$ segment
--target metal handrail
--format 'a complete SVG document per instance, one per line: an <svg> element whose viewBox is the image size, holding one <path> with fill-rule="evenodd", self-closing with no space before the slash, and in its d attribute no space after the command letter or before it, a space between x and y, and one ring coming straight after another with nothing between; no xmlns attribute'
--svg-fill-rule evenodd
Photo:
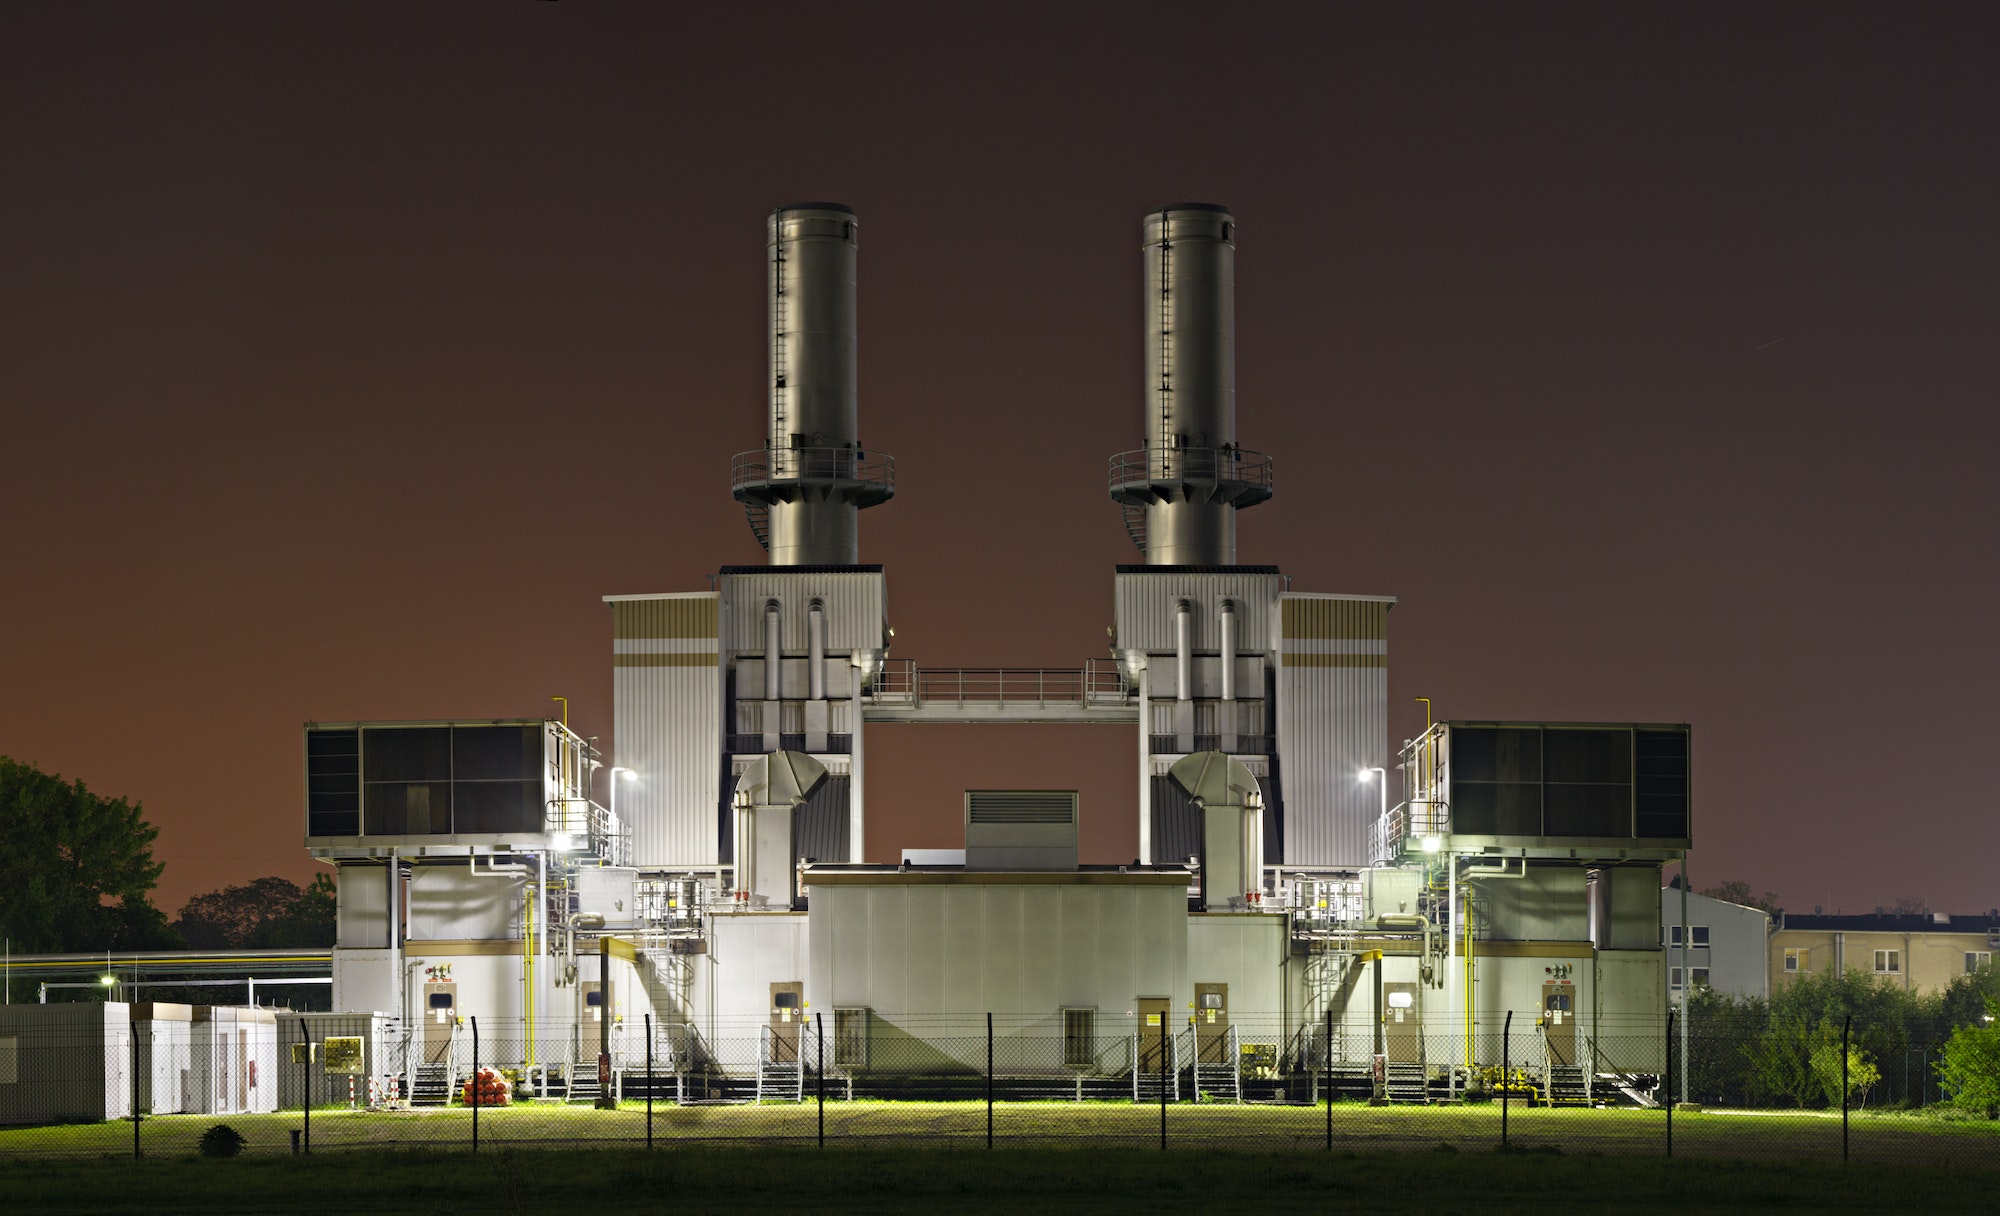
<svg viewBox="0 0 2000 1216"><path fill-rule="evenodd" d="M818 447L753 449L732 457L731 492L774 483L811 482L854 485L893 494L894 486L894 457L853 447Z"/></svg>
<svg viewBox="0 0 2000 1216"><path fill-rule="evenodd" d="M1146 448L1118 453L1110 458L1109 486L1114 491L1121 488L1158 482L1197 482L1241 485L1268 490L1272 487L1272 459L1268 454L1228 446L1209 448Z"/></svg>
<svg viewBox="0 0 2000 1216"><path fill-rule="evenodd" d="M966 704L1127 704L1133 698L1115 661L1094 659L1077 668L920 668L911 660L886 660L875 679L874 695L878 700L920 703L935 702Z"/></svg>

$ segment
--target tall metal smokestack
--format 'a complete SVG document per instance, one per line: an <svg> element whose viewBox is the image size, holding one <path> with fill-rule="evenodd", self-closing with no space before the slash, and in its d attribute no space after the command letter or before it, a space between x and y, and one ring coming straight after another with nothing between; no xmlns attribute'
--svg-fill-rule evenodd
<svg viewBox="0 0 2000 1216"><path fill-rule="evenodd" d="M1236 561L1235 511L1271 497L1270 457L1238 448L1235 433L1234 335L1234 220L1225 206L1180 202L1160 208L1143 220L1145 315L1145 448L1111 458L1110 496L1124 507L1128 531L1151 565L1231 565Z"/></svg>
<svg viewBox="0 0 2000 1216"><path fill-rule="evenodd" d="M737 455L732 473L733 496L745 503L752 527L774 566L851 565L858 561L857 511L893 497L893 459L859 448L857 413L856 218L852 209L839 203L811 202L776 208L767 223L767 284L769 308L768 421L766 449Z"/></svg>

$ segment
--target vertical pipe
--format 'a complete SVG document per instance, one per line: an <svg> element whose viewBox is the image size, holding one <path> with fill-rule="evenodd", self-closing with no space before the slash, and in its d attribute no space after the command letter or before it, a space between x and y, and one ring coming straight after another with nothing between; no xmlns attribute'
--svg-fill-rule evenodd
<svg viewBox="0 0 2000 1216"><path fill-rule="evenodd" d="M1177 700L1184 703L1191 700L1192 692L1191 665L1191 607L1188 601L1182 600L1177 603L1175 613L1176 661L1176 682Z"/></svg>
<svg viewBox="0 0 2000 1216"><path fill-rule="evenodd" d="M1221 604L1220 626L1221 642L1221 701L1230 702L1235 701L1236 667L1236 637L1237 623L1234 602L1226 599Z"/></svg>
<svg viewBox="0 0 2000 1216"><path fill-rule="evenodd" d="M1163 1008L1160 1017L1159 1085L1160 1147L1164 1151L1167 1146L1167 1097L1169 1070L1169 1049L1168 1024L1171 1001L1168 1008Z"/></svg>
<svg viewBox="0 0 2000 1216"><path fill-rule="evenodd" d="M808 675L809 699L815 701L826 700L825 677L825 616L823 602L816 599L811 602L808 611L809 669Z"/></svg>
<svg viewBox="0 0 2000 1216"><path fill-rule="evenodd" d="M1149 667L1142 667L1138 674L1139 729L1138 734L1138 809L1139 817L1138 832L1139 864L1149 866L1154 862L1151 827L1151 770L1150 757L1151 705L1149 697Z"/></svg>
<svg viewBox="0 0 2000 1216"><path fill-rule="evenodd" d="M1691 933L1689 926L1688 902L1690 882L1686 857L1684 853L1681 866L1681 917L1682 923L1680 956L1683 973L1680 1026L1680 1049L1681 1061L1680 1092L1684 1099L1688 1091L1689 1071L1688 1057L1691 1002L1689 996L1692 990Z"/></svg>
<svg viewBox="0 0 2000 1216"><path fill-rule="evenodd" d="M779 603L775 599L767 602L765 609L764 699L767 703L779 701L781 694L780 665L782 656L781 645L781 620ZM772 733L770 724L766 723L764 729L767 734ZM776 712L767 706L765 713Z"/></svg>
<svg viewBox="0 0 2000 1216"><path fill-rule="evenodd" d="M301 1018L300 1023L302 1043L305 1047L301 1081L302 1107L304 1124L303 1135L305 1154L310 1155L310 1126L312 1059L312 1051L305 1019Z"/></svg>
<svg viewBox="0 0 2000 1216"><path fill-rule="evenodd" d="M858 698L851 703L848 810L849 818L849 845L847 861L857 864L865 863L864 727L863 716Z"/></svg>

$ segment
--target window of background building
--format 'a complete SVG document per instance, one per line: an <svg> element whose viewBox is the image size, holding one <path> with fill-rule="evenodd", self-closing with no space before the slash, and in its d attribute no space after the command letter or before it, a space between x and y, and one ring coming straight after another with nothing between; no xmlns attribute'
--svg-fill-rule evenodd
<svg viewBox="0 0 2000 1216"><path fill-rule="evenodd" d="M1677 991L1683 987L1683 968L1679 967L1674 967L1670 969L1670 988Z"/></svg>
<svg viewBox="0 0 2000 1216"><path fill-rule="evenodd" d="M1809 948L1787 948L1784 952L1784 970L1789 973L1809 971Z"/></svg>
<svg viewBox="0 0 2000 1216"><path fill-rule="evenodd" d="M1706 947L1710 945L1709 926L1695 925L1690 927L1691 939L1691 945L1697 948Z"/></svg>
<svg viewBox="0 0 2000 1216"><path fill-rule="evenodd" d="M1979 952L1966 952L1964 956L1965 968L1966 973L1973 973L1990 964L1992 956L1990 952L1981 951Z"/></svg>
<svg viewBox="0 0 2000 1216"><path fill-rule="evenodd" d="M1900 973L1900 950L1894 949L1878 950L1873 951L1874 971L1879 974L1895 974Z"/></svg>
<svg viewBox="0 0 2000 1216"><path fill-rule="evenodd" d="M1710 968L1696 967L1691 969L1693 986L1700 988L1706 988L1709 984Z"/></svg>

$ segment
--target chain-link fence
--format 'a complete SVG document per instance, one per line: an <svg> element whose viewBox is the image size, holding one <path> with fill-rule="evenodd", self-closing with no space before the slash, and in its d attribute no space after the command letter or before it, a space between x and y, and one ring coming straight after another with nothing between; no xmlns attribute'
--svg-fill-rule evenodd
<svg viewBox="0 0 2000 1216"><path fill-rule="evenodd" d="M1683 1036L1670 1019L1539 1020L1529 1014L1476 1019L1447 1032L1422 1032L1415 1021L1317 1022L1234 1012L1060 1010L1055 1015L897 1015L862 1009L696 1025L643 1018L544 1033L519 1022L443 1017L408 1026L386 1016L215 1009L135 1019L130 1006L29 1006L0 1030L0 1156L87 1154L186 1155L238 1136L245 1151L273 1154L384 1146L481 1149L503 1146L852 1145L1106 1145L1299 1150L1495 1149L1736 1158L1897 1160L2000 1167L2000 1121L1939 1089L1936 1047L1922 1048L1905 1083L1896 1062L1869 1059L1854 1027L1820 1027L1795 1041L1707 1032Z"/></svg>

